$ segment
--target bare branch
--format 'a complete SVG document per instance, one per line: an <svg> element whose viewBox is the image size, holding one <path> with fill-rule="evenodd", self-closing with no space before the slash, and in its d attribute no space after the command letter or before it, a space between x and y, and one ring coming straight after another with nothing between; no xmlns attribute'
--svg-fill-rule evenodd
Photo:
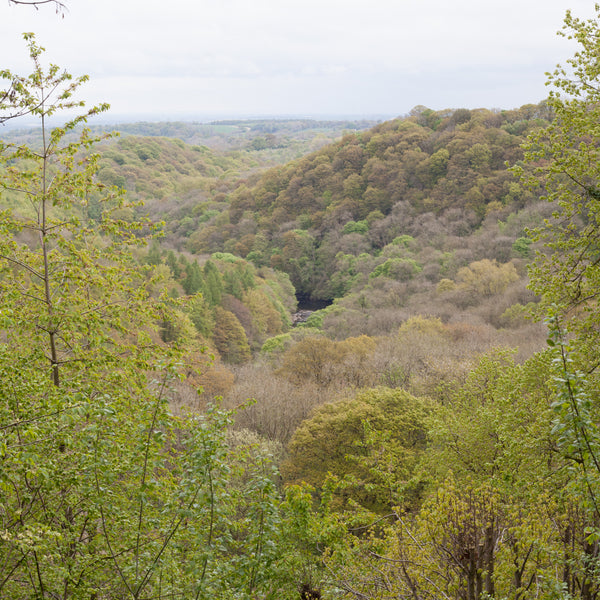
<svg viewBox="0 0 600 600"><path fill-rule="evenodd" d="M66 5L62 2L58 0L8 0L8 5L20 5L33 6L37 11L41 5L50 4L55 6L55 12L63 18L65 14L68 10Z"/></svg>

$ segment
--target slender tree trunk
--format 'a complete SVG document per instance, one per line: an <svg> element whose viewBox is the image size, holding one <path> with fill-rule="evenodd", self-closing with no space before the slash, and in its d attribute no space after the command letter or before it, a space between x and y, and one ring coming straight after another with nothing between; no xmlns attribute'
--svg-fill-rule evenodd
<svg viewBox="0 0 600 600"><path fill-rule="evenodd" d="M571 544L572 531L570 525L568 525L565 530L564 539L564 548L563 571L563 582L570 594L572 591L573 586L572 586L570 566L569 559L569 548Z"/></svg>
<svg viewBox="0 0 600 600"><path fill-rule="evenodd" d="M48 168L48 149L45 122L45 116L43 111L44 99L42 99L42 105L41 123L43 147L43 159L41 189L41 209L39 217L39 226L41 250L43 255L44 295L45 302L47 307L50 360L52 372L52 379L55 386L59 387L60 383L59 360L56 342L57 332L55 329L54 316L54 309L50 285L49 251L47 217L46 213L47 207L48 177L47 166Z"/></svg>
<svg viewBox="0 0 600 600"><path fill-rule="evenodd" d="M490 597L494 597L494 548L495 544L494 527L494 522L486 528L485 536L484 549L485 575L485 591Z"/></svg>

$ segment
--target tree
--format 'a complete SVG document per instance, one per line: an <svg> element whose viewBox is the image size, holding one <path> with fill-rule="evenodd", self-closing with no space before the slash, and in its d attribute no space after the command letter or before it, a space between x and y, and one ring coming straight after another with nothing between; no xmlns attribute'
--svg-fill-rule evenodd
<svg viewBox="0 0 600 600"><path fill-rule="evenodd" d="M244 302L251 312L253 329L257 332L262 341L267 335L272 336L282 333L285 329L281 314L277 310L274 306L275 301L271 298L261 289L250 289L244 295Z"/></svg>
<svg viewBox="0 0 600 600"><path fill-rule="evenodd" d="M459 287L467 291L474 296L492 296L504 292L509 285L519 279L516 269L512 263L498 264L496 260L482 259L459 269L456 279Z"/></svg>
<svg viewBox="0 0 600 600"><path fill-rule="evenodd" d="M10 79L10 84L8 88L0 91L0 125L11 119L21 117L32 113L31 106L19 103L19 95L21 82L16 78L13 79L12 75L7 71L0 71L0 79ZM59 0L8 0L8 5L20 5L33 6L37 11L40 6L48 4L54 6L57 15L59 14L64 18L65 11L67 10L66 5Z"/></svg>
<svg viewBox="0 0 600 600"><path fill-rule="evenodd" d="M342 386L363 387L373 383L374 378L367 365L368 359L375 349L375 341L367 336L363 335L358 337L351 337L341 341L332 341L327 338L310 336L300 341L284 353L282 365L278 373L297 385L311 381L322 387L333 385Z"/></svg>
<svg viewBox="0 0 600 600"><path fill-rule="evenodd" d="M399 505L408 505L417 497L420 490L414 471L417 461L425 445L425 421L433 406L428 400L415 397L405 391L380 387L359 392L352 398L324 405L315 410L314 414L299 426L289 444L290 455L282 472L289 482L294 483L304 481L322 490L329 473L345 481L337 499L358 503L371 510L386 510Z"/></svg>
<svg viewBox="0 0 600 600"><path fill-rule="evenodd" d="M250 598L269 589L280 585L267 566L274 562L275 546L265 544L268 535L276 539L277 507L273 475L250 464L236 464L226 437L231 415L213 408L203 414L175 416L169 406L171 379L179 375L181 354L158 341L158 322L170 305L150 298L152 268L135 263L130 247L146 243L147 224L118 219L119 211L128 205L122 193L95 183L96 157L88 152L94 141L87 130L77 131L88 117L106 108L106 104L49 131L46 119L61 109L83 105L71 97L85 78L75 80L52 64L46 71L41 64L42 50L30 33L26 37L35 70L26 78L2 71L3 79L10 81L3 111L20 107L39 117L41 141L33 148L0 143L0 379L0 596L7 598L50 598L62 600L100 598ZM94 198L102 208L99 221L86 222L86 204Z"/></svg>
<svg viewBox="0 0 600 600"><path fill-rule="evenodd" d="M71 98L74 92L87 78L74 79L54 65L44 72L40 60L43 51L31 34L25 34L35 71L29 78L17 77L5 70L0 74L16 92L11 104L39 117L41 128L40 149L0 143L0 158L6 166L4 178L0 183L5 209L2 213L0 251L2 279L0 285L5 303L11 303L13 310L2 324L10 342L21 347L20 354L30 352L32 364L37 364L44 355L55 386L59 386L63 370L67 376L98 359L100 351L104 362L111 356L116 359L121 350L109 347L108 337L116 330L128 331L132 320L139 318L139 303L144 295L130 257L122 251L130 244L146 243L135 235L143 223L126 226L112 215L124 206L124 196L110 189L102 199L104 210L101 221L92 227L83 223L86 204L104 191L93 181L98 158L88 152L96 140L84 129L78 142L66 142L65 136L87 121L88 117L108 109L106 104L95 107L60 128L49 131L45 122L58 111L83 105ZM23 244L24 232L31 232L38 240ZM130 296L125 303L120 294Z"/></svg>
<svg viewBox="0 0 600 600"><path fill-rule="evenodd" d="M146 259L146 263L153 265L158 265L162 263L162 252L160 247L160 243L156 239L151 242Z"/></svg>
<svg viewBox="0 0 600 600"><path fill-rule="evenodd" d="M600 363L598 325L600 321L600 244L598 238L600 223L600 123L600 80L597 67L597 57L600 46L600 5L596 4L596 18L585 21L575 18L568 10L562 35L577 42L580 48L565 66L559 66L549 77L548 83L552 86L548 103L555 116L549 128L531 134L526 145L526 159L535 164L536 168L533 176L525 180L532 185L542 185L546 192L546 199L556 206L553 218L543 227L534 232L533 240L545 242L545 251L538 254L530 275L532 289L541 296L540 313L548 317L552 335L550 341L557 350L557 360L564 374L559 382L557 407L563 440L573 435L569 448L575 440L582 466L588 466L586 477L600 477L600 463L596 459L595 441L600 434L597 429L595 405L598 398L598 367ZM597 483L587 490L598 497Z"/></svg>
<svg viewBox="0 0 600 600"><path fill-rule="evenodd" d="M203 290L204 286L204 283L202 275L202 271L197 261L195 259L186 266L185 271L186 275L182 282L182 285L186 294L190 296L194 295Z"/></svg>
<svg viewBox="0 0 600 600"><path fill-rule="evenodd" d="M532 289L541 296L541 314L553 313L559 320L561 328L577 338L576 346L580 360L585 361L588 370L593 371L598 363L598 343L597 324L600 319L599 295L600 285L600 247L597 234L600 223L600 120L600 82L597 70L597 55L600 47L599 36L600 5L596 4L597 18L586 21L575 18L568 10L562 35L577 42L580 50L564 66L560 66L549 76L548 83L551 87L548 104L554 115L551 125L530 135L526 144L526 159L536 167L533 176L526 178L522 169L516 169L531 186L543 186L548 201L556 205L554 216L545 227L534 232L534 241L543 241L547 249L539 255L530 274Z"/></svg>
<svg viewBox="0 0 600 600"><path fill-rule="evenodd" d="M202 294L195 294L186 302L186 311L197 331L206 338L210 337L214 329L215 323L213 312L208 304Z"/></svg>
<svg viewBox="0 0 600 600"><path fill-rule="evenodd" d="M212 306L218 306L221 302L222 296L224 289L223 283L221 275L214 262L210 260L208 260L203 267L204 291L207 302Z"/></svg>
<svg viewBox="0 0 600 600"><path fill-rule="evenodd" d="M325 385L331 382L331 375L327 367L335 358L334 354L335 342L323 337L311 337L303 339L285 353L283 364L279 373L289 378L292 382L299 384L305 381L314 381L320 385Z"/></svg>
<svg viewBox="0 0 600 600"><path fill-rule="evenodd" d="M576 514L577 534L570 528L565 530L565 545L578 541L584 562L591 570L597 563L600 518L600 431L598 427L598 367L600 363L598 327L600 320L600 245L597 237L600 224L600 124L600 83L597 60L600 44L600 4L595 4L596 17L587 21L576 18L567 10L562 35L577 42L579 48L572 58L549 75L548 83L551 87L548 103L554 118L547 129L533 132L525 145L525 159L536 166L533 175L526 177L522 168L515 169L529 186L541 185L546 193L546 199L556 207L552 218L529 237L545 244L530 271L531 287L541 298L539 314L545 316L549 327L549 344L554 350L558 376L554 378L556 394L553 405L555 411L554 434L557 447L570 469L569 490L573 498L572 514ZM600 581L596 570L588 571L584 566L579 575L570 576L566 582L569 590L587 598L597 597Z"/></svg>
<svg viewBox="0 0 600 600"><path fill-rule="evenodd" d="M233 313L218 306L214 310L215 326L213 336L213 340L217 349L225 361L235 364L239 364L248 361L251 357L250 349L247 337L243 328L238 319Z"/></svg>

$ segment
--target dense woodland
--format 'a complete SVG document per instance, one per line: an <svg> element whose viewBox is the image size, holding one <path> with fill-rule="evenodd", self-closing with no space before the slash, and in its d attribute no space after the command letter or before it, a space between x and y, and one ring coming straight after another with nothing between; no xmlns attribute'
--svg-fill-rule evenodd
<svg viewBox="0 0 600 600"><path fill-rule="evenodd" d="M598 395L600 107L596 59L600 50L600 7L597 20L581 21L567 12L564 30L581 44L573 60L549 75L550 95L546 101L511 110L416 109L388 122L238 121L201 124L138 123L122 127L118 137L86 121L109 107L98 105L56 129L46 126L49 116L79 106L80 80L46 63L44 52L31 33L25 36L34 69L31 77L0 70L0 123L30 114L39 118L40 128L6 130L0 152L0 597L18 600L198 599L511 600L600 598L600 408ZM325 306L299 323L293 314L308 298Z"/></svg>

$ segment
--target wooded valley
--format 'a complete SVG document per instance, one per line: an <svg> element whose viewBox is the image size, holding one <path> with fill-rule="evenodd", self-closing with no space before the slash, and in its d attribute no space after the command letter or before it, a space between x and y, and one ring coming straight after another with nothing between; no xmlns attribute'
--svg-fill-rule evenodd
<svg viewBox="0 0 600 600"><path fill-rule="evenodd" d="M50 65L33 34L24 35L34 69L30 77L0 70L0 123L28 114L39 118L39 127L2 130L0 159L0 597L10 599L168 599L543 600L597 599L600 593L600 413L598 377L600 261L600 97L597 69L600 11L596 19L584 22L567 13L565 28L579 43L579 53L548 77L551 92L545 101L510 110L414 108L410 114L388 121L236 120L210 123L134 123L116 127L118 136L87 120L108 109L107 104L84 110L79 100L84 82ZM53 129L47 120L74 107L84 113ZM294 317L310 301L322 308Z"/></svg>

